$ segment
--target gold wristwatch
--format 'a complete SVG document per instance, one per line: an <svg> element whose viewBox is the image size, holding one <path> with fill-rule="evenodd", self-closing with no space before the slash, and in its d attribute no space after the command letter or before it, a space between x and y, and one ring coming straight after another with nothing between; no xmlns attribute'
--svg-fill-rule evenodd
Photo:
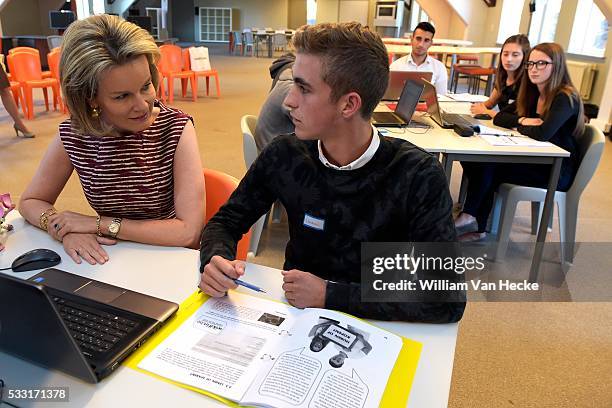
<svg viewBox="0 0 612 408"><path fill-rule="evenodd" d="M114 218L111 222L108 227L109 235L110 237L115 238L119 232L121 226L122 218Z"/></svg>

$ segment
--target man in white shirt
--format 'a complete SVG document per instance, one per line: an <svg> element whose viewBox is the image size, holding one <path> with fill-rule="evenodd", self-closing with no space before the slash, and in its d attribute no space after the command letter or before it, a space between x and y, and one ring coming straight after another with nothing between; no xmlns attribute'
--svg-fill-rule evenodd
<svg viewBox="0 0 612 408"><path fill-rule="evenodd" d="M443 95L447 93L448 74L443 63L436 59L428 55L428 48L432 45L435 32L435 28L428 22L420 22L416 27L413 33L411 43L412 49L410 54L400 58L393 62L390 66L390 71L411 71L432 72L432 82L435 86L438 94Z"/></svg>

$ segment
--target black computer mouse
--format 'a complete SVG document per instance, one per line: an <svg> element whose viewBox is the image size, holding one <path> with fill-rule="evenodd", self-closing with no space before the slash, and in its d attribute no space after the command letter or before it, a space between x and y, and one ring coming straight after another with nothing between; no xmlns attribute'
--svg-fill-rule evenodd
<svg viewBox="0 0 612 408"><path fill-rule="evenodd" d="M58 265L61 261L60 255L53 251L48 249L34 249L23 254L14 260L12 264L12 270L15 272L22 272L40 269L49 268Z"/></svg>
<svg viewBox="0 0 612 408"><path fill-rule="evenodd" d="M475 117L474 118L478 120L489 120L493 118L490 115L486 114L477 114L473 116Z"/></svg>

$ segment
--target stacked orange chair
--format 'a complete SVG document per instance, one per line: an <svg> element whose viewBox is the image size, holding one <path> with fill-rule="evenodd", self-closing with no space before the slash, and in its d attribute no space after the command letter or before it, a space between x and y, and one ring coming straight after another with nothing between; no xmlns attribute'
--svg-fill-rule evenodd
<svg viewBox="0 0 612 408"><path fill-rule="evenodd" d="M159 47L161 55L160 61L158 65L158 69L161 77L160 84L160 93L163 101L165 102L165 91L163 88L163 79L167 78L168 94L168 102L171 103L173 102L174 87L173 83L175 78L189 80L191 84L193 101L197 101L197 96L196 77L194 72L188 69L183 66L183 60L180 47L173 45L163 45ZM186 97L186 83L183 87L183 97Z"/></svg>
<svg viewBox="0 0 612 408"><path fill-rule="evenodd" d="M57 109L58 98L60 94L59 89L59 81L54 78L42 78L42 72L40 58L31 53L25 52L17 52L8 55L7 59L10 70L13 74L14 79L19 82L23 90L24 95L27 108L27 119L34 119L33 92L33 88L42 88L45 95L45 102L47 111L49 110L48 99L46 94L47 88L51 88L53 92L54 109Z"/></svg>
<svg viewBox="0 0 612 408"><path fill-rule="evenodd" d="M61 85L60 79L60 75L59 66L61 53L59 47L52 49L52 51L47 55L47 59L52 77L58 81ZM64 113L68 113L67 107L63 101L62 97L60 92L58 96L58 100L60 108Z"/></svg>
<svg viewBox="0 0 612 408"><path fill-rule="evenodd" d="M206 207L205 224L217 213L220 208L229 198L240 182L235 178L225 173L210 169L204 169L206 200ZM251 234L250 228L247 233L243 235L237 246L236 259L242 260L246 260L250 242Z"/></svg>
<svg viewBox="0 0 612 408"><path fill-rule="evenodd" d="M196 78L196 90L198 85L198 77L206 77L206 96L209 96L209 80L211 76L215 78L216 81L217 97L220 97L220 89L218 72L214 69L204 71L194 71ZM187 69L191 70L191 66L190 59L189 49L183 49L183 66ZM183 85L186 87L186 84Z"/></svg>
<svg viewBox="0 0 612 408"><path fill-rule="evenodd" d="M37 56L40 62L40 53L38 49L29 47L15 47L9 50L9 55L18 52L25 52L33 54ZM43 79L52 77L52 75L50 71L42 71L42 75Z"/></svg>

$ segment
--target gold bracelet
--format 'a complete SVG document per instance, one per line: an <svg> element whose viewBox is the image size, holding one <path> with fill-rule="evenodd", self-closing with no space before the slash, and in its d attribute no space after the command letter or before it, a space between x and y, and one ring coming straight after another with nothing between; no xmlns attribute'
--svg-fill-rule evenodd
<svg viewBox="0 0 612 408"><path fill-rule="evenodd" d="M57 213L57 211L52 207L42 212L39 218L39 225L42 230L47 231L48 229L48 221L49 217Z"/></svg>
<svg viewBox="0 0 612 408"><path fill-rule="evenodd" d="M101 232L100 224L101 222L101 216L99 215L97 215L96 220L96 232L99 237L103 237L103 235Z"/></svg>

